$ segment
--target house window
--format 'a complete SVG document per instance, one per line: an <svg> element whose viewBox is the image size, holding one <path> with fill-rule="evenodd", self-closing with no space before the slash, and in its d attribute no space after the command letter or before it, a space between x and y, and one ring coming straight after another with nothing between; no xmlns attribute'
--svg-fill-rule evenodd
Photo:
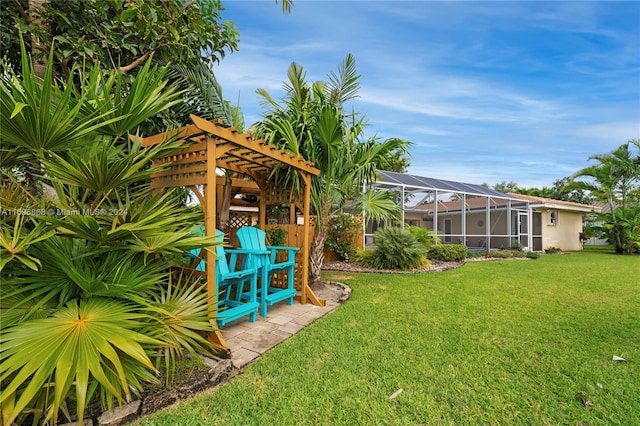
<svg viewBox="0 0 640 426"><path fill-rule="evenodd" d="M558 224L559 214L557 210L549 210L548 213L548 225L554 226Z"/></svg>

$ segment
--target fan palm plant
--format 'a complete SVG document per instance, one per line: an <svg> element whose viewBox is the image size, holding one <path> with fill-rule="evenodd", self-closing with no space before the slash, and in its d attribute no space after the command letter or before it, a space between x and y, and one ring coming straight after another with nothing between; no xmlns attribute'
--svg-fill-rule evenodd
<svg viewBox="0 0 640 426"><path fill-rule="evenodd" d="M348 54L336 73L329 73L328 82L319 81L308 84L303 68L294 63L290 65L288 79L284 86L286 94L283 104L278 103L266 90L260 89L256 92L262 96L265 109L264 119L252 126L257 136L310 161L322 172L311 180L311 206L317 218L317 224L310 251L310 282L319 281L323 256L323 249L331 216L341 213L348 201L351 208L363 212L372 219L382 219L397 215L400 211L390 194L371 190L363 191L363 186L376 180L376 168L384 169L387 161L395 152L407 150L411 143L395 138L381 140L377 137L365 138L364 133L367 124L363 116L353 111L349 113L345 111L345 104L357 97L359 85L354 56ZM301 183L296 174L290 173L281 177L299 191Z"/></svg>
<svg viewBox="0 0 640 426"><path fill-rule="evenodd" d="M3 158L23 159L2 164L2 193L4 210L0 223L1 274L0 309L2 320L0 344L0 400L4 425L23 421L28 415L44 423L56 423L61 412L70 417L71 400L80 421L90 401L100 401L106 409L125 401L141 391L146 383L158 380L153 358L164 359L170 367L184 349L194 352L210 345L200 333L212 330L208 315L211 307L200 285L178 287L169 268L186 251L215 244L214 240L196 234L200 217L183 208L174 192L153 193L150 187L151 161L178 147L171 142L155 148L144 148L128 135L154 114L181 101L182 92L166 85L165 68L146 64L125 91L119 73L107 75L97 67L73 72L79 80L52 81L50 60L44 81L38 81L23 49L23 72L20 78L4 67L0 81ZM40 193L24 183L24 169L37 180Z"/></svg>

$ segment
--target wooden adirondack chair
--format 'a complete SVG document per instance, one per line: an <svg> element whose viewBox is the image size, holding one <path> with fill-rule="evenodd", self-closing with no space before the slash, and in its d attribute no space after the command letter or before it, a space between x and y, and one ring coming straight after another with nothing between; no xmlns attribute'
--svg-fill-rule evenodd
<svg viewBox="0 0 640 426"><path fill-rule="evenodd" d="M260 310L261 315L267 317L267 307L284 300L287 300L289 305L293 305L293 300L296 293L294 282L295 252L300 249L296 247L270 246L266 246L266 232L254 227L247 226L239 228L236 235L242 249L251 250L254 256L245 258L245 267L249 267L254 266L258 268L261 281L261 287L259 292ZM287 272L287 287L283 288L273 287L270 285L272 276L276 273ZM276 256L278 251L284 251L288 252L287 260L282 262L276 262Z"/></svg>
<svg viewBox="0 0 640 426"><path fill-rule="evenodd" d="M257 299L257 289L258 269L255 261L251 260L252 254L250 250L224 248L222 244L215 245L216 259L216 293L219 297L218 304L217 323L220 327L249 314L250 322L255 322L259 306ZM194 258L197 263L191 267L197 271L205 271L204 250L193 250L190 257ZM242 269L235 269L238 262L238 255L243 255L244 259ZM225 235L220 231L216 230L216 237L221 243ZM245 288L246 282L249 282L249 288Z"/></svg>

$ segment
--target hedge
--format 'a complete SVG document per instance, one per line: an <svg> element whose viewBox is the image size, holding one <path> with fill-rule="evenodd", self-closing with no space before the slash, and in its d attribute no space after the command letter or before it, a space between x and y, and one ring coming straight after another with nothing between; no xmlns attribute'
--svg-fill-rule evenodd
<svg viewBox="0 0 640 426"><path fill-rule="evenodd" d="M447 261L461 261L467 258L468 248L464 245L456 244L441 244L432 246L428 251L427 257L432 260Z"/></svg>

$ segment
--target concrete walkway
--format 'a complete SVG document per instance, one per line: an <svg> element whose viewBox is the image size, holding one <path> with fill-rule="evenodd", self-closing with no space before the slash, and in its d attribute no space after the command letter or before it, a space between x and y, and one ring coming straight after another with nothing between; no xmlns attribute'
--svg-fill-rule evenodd
<svg viewBox="0 0 640 426"><path fill-rule="evenodd" d="M299 331L317 319L322 317L333 311L342 303L350 297L351 288L338 283L328 283L314 293L319 297L325 299L326 305L322 307L309 304L302 304L297 301L292 305L282 302L269 307L267 317L258 316L257 322L250 323L247 317L240 319L222 328L222 334L231 350L231 361L236 368L241 369L271 348Z"/></svg>

